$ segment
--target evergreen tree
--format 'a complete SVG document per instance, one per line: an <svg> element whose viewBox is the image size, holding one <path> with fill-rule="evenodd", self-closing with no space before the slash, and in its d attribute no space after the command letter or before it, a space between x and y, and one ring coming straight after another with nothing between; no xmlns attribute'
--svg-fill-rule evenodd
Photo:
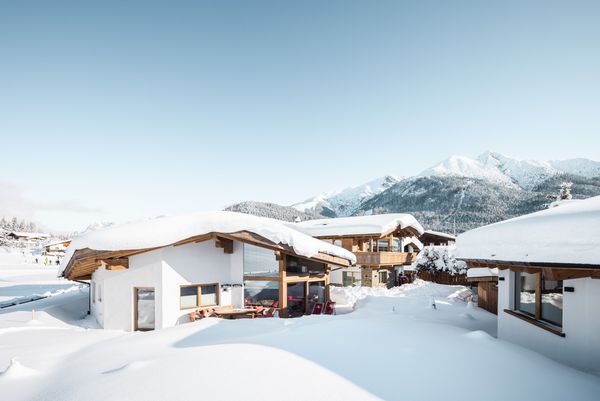
<svg viewBox="0 0 600 401"><path fill-rule="evenodd" d="M571 200L572 196L571 191L573 183L571 182L564 182L560 184L560 188L559 193L556 199L557 201L566 200Z"/></svg>

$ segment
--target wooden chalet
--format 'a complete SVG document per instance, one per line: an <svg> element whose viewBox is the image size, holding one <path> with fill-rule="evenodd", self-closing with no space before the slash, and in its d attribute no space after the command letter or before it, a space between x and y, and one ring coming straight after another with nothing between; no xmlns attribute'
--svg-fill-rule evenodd
<svg viewBox="0 0 600 401"><path fill-rule="evenodd" d="M391 287L396 285L397 276L396 269L402 266L415 263L418 252L424 247L417 237L423 234L423 229L413 216L406 214L382 214L384 215L360 216L306 221L296 224L300 230L316 238L323 240L352 252L356 257L356 265L360 271L360 285L370 287ZM341 269L341 278L335 278L332 274L332 283L339 285L352 285L358 282L355 276L356 272L351 269ZM352 276L352 280L347 279Z"/></svg>

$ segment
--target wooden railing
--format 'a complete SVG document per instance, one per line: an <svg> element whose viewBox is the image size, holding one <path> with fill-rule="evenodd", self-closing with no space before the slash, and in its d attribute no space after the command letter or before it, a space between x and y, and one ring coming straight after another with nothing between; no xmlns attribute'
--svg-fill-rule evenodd
<svg viewBox="0 0 600 401"><path fill-rule="evenodd" d="M356 265L372 266L387 265L403 265L410 264L416 261L417 253L395 252L355 252L357 259Z"/></svg>

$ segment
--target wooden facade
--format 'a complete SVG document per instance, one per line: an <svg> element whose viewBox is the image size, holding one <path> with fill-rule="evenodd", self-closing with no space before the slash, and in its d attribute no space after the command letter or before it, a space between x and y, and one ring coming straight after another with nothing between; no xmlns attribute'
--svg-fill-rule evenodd
<svg viewBox="0 0 600 401"><path fill-rule="evenodd" d="M320 239L342 247L355 255L357 259L356 265L361 267L361 285L368 287L383 287L390 288L396 285L396 277L395 266L410 265L415 262L420 249L410 239L420 234L411 228L402 229L398 228L392 232L381 234L376 233L367 235L316 236Z"/></svg>
<svg viewBox="0 0 600 401"><path fill-rule="evenodd" d="M479 307L497 315L498 313L498 289L497 280L492 280L488 281L480 281L477 283L478 287L478 305Z"/></svg>

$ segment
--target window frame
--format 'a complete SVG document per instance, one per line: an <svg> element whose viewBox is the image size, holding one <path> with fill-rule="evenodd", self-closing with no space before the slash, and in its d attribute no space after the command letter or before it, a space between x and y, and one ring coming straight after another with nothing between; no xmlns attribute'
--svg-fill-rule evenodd
<svg viewBox="0 0 600 401"><path fill-rule="evenodd" d="M194 284L180 285L180 296L179 294L180 302L180 310L188 310L202 308L204 307L217 306L220 304L220 283L205 283L203 284ZM181 303L181 288L189 288L191 287L196 287L196 305L192 307L183 307ZM202 287L207 287L210 286L216 286L216 303L212 304L205 304L207 305L202 304Z"/></svg>
<svg viewBox="0 0 600 401"><path fill-rule="evenodd" d="M535 290L534 315L518 310L516 300L519 293L517 291L517 283L520 278L521 271L514 271L511 291L513 292L512 302L510 305L511 309L505 309L504 312L534 325L559 336L565 337L565 333L563 331L563 324L559 325L548 320L543 319L542 314L542 284L544 279L542 271L532 272L525 272L529 274L535 275ZM559 281L563 281L563 295L564 293L564 280L556 280Z"/></svg>
<svg viewBox="0 0 600 401"><path fill-rule="evenodd" d="M389 271L385 270L381 270L380 272L379 270L379 284L387 284L390 276ZM385 280L382 280L383 276L384 274L385 276Z"/></svg>

